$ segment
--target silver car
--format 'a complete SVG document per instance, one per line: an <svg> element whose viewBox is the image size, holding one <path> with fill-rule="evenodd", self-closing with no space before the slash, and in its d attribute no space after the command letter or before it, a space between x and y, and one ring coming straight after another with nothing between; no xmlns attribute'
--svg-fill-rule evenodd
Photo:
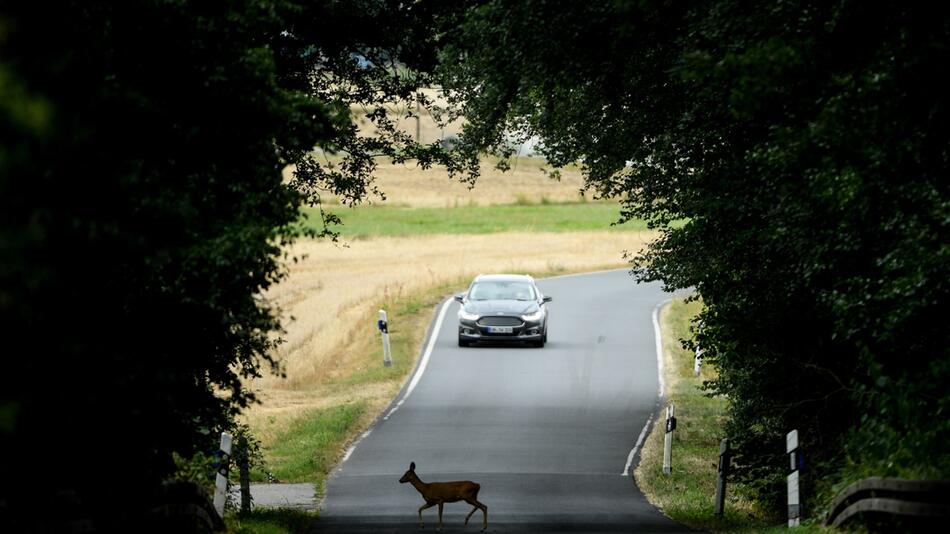
<svg viewBox="0 0 950 534"><path fill-rule="evenodd" d="M552 301L551 297L542 295L533 278L526 275L493 274L491 275L480 275L474 279L467 292L454 297L461 305L458 315L459 322L458 345L464 347L479 341L499 341L526 342L542 348L547 340L548 312L546 304Z"/></svg>

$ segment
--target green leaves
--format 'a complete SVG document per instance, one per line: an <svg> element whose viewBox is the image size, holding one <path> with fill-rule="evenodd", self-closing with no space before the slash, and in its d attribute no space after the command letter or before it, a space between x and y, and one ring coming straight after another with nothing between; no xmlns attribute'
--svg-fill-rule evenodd
<svg viewBox="0 0 950 534"><path fill-rule="evenodd" d="M799 428L817 470L835 474L845 444L854 458L889 458L880 465L902 465L910 472L947 448L939 444L950 425L931 419L947 402L950 335L940 318L949 316L950 264L946 260L948 189L948 88L942 76L950 62L945 44L950 13L943 6L837 5L807 1L757 5L719 0L696 6L662 3L605 2L566 6L496 0L477 4L447 35L439 78L469 119L467 150L497 149L500 132L515 131L542 137L545 154L554 165L581 160L589 184L599 195L623 197L622 216L644 218L663 235L631 263L638 279L664 281L669 288L696 288L705 303L696 340L720 373L707 387L730 400L729 435L737 449L737 475L760 487L764 502L778 503L784 464L780 440L789 429Z"/></svg>
<svg viewBox="0 0 950 534"><path fill-rule="evenodd" d="M284 275L281 249L300 235L300 203L317 203L326 191L356 203L373 193L374 157L447 165L452 172L477 172L477 161L448 154L437 146L421 146L398 129L388 114L373 115L380 134L361 136L350 121L353 107L412 101L428 78L406 66L432 64L432 19L443 13L427 5L386 2L299 2L292 0L244 0L216 5L187 2L40 2L4 6L0 29L4 53L0 68L0 114L9 119L0 125L0 319L30 350L9 352L0 383L0 454L15 461L0 465L0 518L18 531L16 520L34 521L30 505L64 493L80 503L81 518L116 520L110 509L133 515L151 505L146 497L173 469L172 450L185 458L215 450L217 431L254 398L242 380L279 368L273 354L281 331L276 308L261 295ZM338 168L315 163L314 146L346 154ZM290 163L299 169L292 184L284 183L281 170ZM95 523L99 529L135 530L110 523ZM64 454L60 447L69 447L70 462L50 462Z"/></svg>

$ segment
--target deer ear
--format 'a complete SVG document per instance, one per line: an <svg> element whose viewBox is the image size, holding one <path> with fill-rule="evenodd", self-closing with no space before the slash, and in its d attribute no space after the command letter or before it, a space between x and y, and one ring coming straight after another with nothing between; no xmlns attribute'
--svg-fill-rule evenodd
<svg viewBox="0 0 950 534"><path fill-rule="evenodd" d="M415 463L413 462L411 462L410 467L410 471L414 471L415 467Z"/></svg>

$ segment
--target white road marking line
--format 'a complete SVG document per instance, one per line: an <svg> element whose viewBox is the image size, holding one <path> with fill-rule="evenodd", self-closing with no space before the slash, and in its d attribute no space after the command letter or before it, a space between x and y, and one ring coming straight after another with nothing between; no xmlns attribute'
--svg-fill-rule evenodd
<svg viewBox="0 0 950 534"><path fill-rule="evenodd" d="M647 430L648 430L652 422L653 414L651 414L644 426L635 445L631 450L627 458L626 463L620 476L628 476L634 458L636 453L642 444L645 438Z"/></svg>
<svg viewBox="0 0 950 534"><path fill-rule="evenodd" d="M450 304L454 299L450 298L445 301L442 307L437 318L421 361L406 390L403 396L390 411L382 419L386 420L396 412L411 394L421 378L426 368L442 325L445 316Z"/></svg>
<svg viewBox="0 0 950 534"><path fill-rule="evenodd" d="M354 451L356 447L360 442L371 434L373 429L371 428L363 433L346 451L340 463L341 464L347 461L348 459Z"/></svg>
<svg viewBox="0 0 950 534"><path fill-rule="evenodd" d="M672 301L672 299L666 299L655 306L652 315L652 320L654 329L657 361L658 373L659 397L664 397L665 384L663 375L664 373L664 365L663 350L661 330L659 322L659 311L663 306Z"/></svg>
<svg viewBox="0 0 950 534"><path fill-rule="evenodd" d="M658 394L660 398L664 395L665 385L663 375L664 368L663 359L663 351L661 329L659 323L659 311L663 306L672 301L672 297L659 303L654 308L652 314L652 320L654 328L656 353L658 370ZM653 414L651 414L643 428L634 447L631 450L629 454L621 476L628 476L632 462L636 453L644 441L646 433L652 422Z"/></svg>

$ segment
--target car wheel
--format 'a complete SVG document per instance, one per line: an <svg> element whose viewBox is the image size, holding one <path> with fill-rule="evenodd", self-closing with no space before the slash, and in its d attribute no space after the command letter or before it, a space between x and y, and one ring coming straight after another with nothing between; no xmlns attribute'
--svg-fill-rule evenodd
<svg viewBox="0 0 950 534"><path fill-rule="evenodd" d="M458 346L461 347L468 347L470 343L469 341L464 340L460 337L458 340Z"/></svg>
<svg viewBox="0 0 950 534"><path fill-rule="evenodd" d="M546 342L546 340L542 337L543 338L539 341L534 342L534 346L538 348L543 348Z"/></svg>

